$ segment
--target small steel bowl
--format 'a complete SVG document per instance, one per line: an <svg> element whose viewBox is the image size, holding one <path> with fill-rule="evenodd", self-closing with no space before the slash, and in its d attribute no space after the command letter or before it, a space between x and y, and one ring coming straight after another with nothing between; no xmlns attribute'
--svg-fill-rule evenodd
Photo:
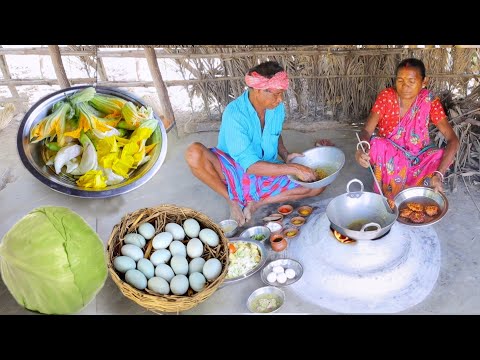
<svg viewBox="0 0 480 360"><path fill-rule="evenodd" d="M261 273L261 279L266 285L273 286L281 287L290 285L298 281L302 277L303 273L303 268L301 264L297 261L292 259L278 259L271 262L264 267ZM289 279L284 283L282 284L277 281L270 283L267 279L268 274L273 271L274 266L282 266L285 270L290 268L294 270L296 275L293 279Z"/></svg>
<svg viewBox="0 0 480 360"><path fill-rule="evenodd" d="M342 150L334 146L320 146L303 152L304 156L294 158L291 162L303 165L313 169L322 168L330 174L328 176L320 180L312 182L304 182L300 180L295 176L287 175L290 180L306 188L321 188L328 185L334 181L345 164L345 155Z"/></svg>
<svg viewBox="0 0 480 360"><path fill-rule="evenodd" d="M240 238L243 238L255 241L264 242L270 238L271 232L269 228L265 226L255 226L249 228L245 230L240 234ZM262 240L258 240L254 238L256 236L263 236Z"/></svg>
<svg viewBox="0 0 480 360"><path fill-rule="evenodd" d="M277 312L285 303L285 293L280 289L276 287L272 286L268 286L257 289L253 292L249 297L247 301L247 306L250 312L258 314L265 314ZM260 297L269 296L267 295L275 296L280 303L277 307L267 312L258 312L255 307L256 305L256 300Z"/></svg>
<svg viewBox="0 0 480 360"><path fill-rule="evenodd" d="M398 215L397 221L403 224L414 227L419 227L431 225L436 223L444 217L448 210L448 201L444 194L440 192L435 192L432 188L426 187L410 187L398 193L394 200L398 209L403 208L403 204L409 202L417 202L426 205L437 205L439 208L439 213L432 217L430 221L426 221L422 223L414 223Z"/></svg>
<svg viewBox="0 0 480 360"><path fill-rule="evenodd" d="M218 223L218 224L224 233L227 238L229 238L234 236L238 229L238 222L235 220L231 219L227 219Z"/></svg>
<svg viewBox="0 0 480 360"><path fill-rule="evenodd" d="M130 173L129 178L118 184L108 186L102 189L95 189L79 187L76 183L74 178L61 173L57 175L54 170L53 166L46 165L44 142L30 143L30 130L45 117L49 114L54 104L90 86L81 85L57 91L41 99L31 107L25 115L19 127L17 138L17 149L22 163L35 178L53 190L70 196L86 198L107 198L127 193L141 186L151 179L159 170L165 159L167 151L167 135L164 125L155 113L154 118L158 120L158 127L147 141L146 145L157 144L151 152L149 161ZM142 101L131 94L109 87L103 87L95 86L96 92L100 94L116 96L133 103L137 106L146 106Z"/></svg>

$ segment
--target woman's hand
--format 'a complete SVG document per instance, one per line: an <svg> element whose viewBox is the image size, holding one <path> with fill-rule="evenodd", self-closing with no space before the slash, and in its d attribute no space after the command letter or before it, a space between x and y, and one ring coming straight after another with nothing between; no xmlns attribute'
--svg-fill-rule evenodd
<svg viewBox="0 0 480 360"><path fill-rule="evenodd" d="M432 188L433 188L435 192L440 192L444 193L443 183L442 181L443 179L436 173L432 176L430 184Z"/></svg>
<svg viewBox="0 0 480 360"><path fill-rule="evenodd" d="M306 155L299 153L290 153L287 155L286 162L286 163L290 163L293 159L297 157L302 157Z"/></svg>
<svg viewBox="0 0 480 360"><path fill-rule="evenodd" d="M312 169L303 165L297 164L291 164L288 166L293 166L295 169L295 173L292 175L295 175L300 181L307 182L312 182L316 180L317 179L315 171Z"/></svg>
<svg viewBox="0 0 480 360"><path fill-rule="evenodd" d="M369 154L364 152L362 149L358 149L355 154L355 159L359 165L360 165L365 168L368 168L370 164L370 158Z"/></svg>

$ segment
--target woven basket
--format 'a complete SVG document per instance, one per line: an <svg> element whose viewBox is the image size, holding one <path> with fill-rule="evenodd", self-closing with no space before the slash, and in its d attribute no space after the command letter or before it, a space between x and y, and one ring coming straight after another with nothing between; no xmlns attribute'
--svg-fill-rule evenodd
<svg viewBox="0 0 480 360"><path fill-rule="evenodd" d="M152 312L181 312L194 307L205 300L215 292L226 276L228 268L228 241L218 225L205 215L193 209L166 204L157 207L140 209L123 217L120 223L114 226L107 244L108 264L109 273L115 283L126 297ZM153 292L148 289L139 290L125 282L124 274L117 272L113 266L113 259L117 256L121 255L120 250L124 243L124 236L129 233L134 233L141 224L148 222L155 226L155 234L163 232L166 224L172 222L182 225L187 218L192 218L198 221L202 229L209 228L219 234L220 244L213 248L205 244L202 256L205 260L216 257L222 264L222 273L212 282L208 281L204 289L198 293L189 288L186 294L181 296L173 295L161 295ZM149 258L152 248L152 240L148 240L144 248L145 258ZM185 246L189 239L187 235L183 242Z"/></svg>

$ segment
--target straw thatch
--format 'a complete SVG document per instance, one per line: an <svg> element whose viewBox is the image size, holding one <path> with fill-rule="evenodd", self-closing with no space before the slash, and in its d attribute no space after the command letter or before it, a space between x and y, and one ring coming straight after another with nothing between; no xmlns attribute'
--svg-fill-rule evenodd
<svg viewBox="0 0 480 360"><path fill-rule="evenodd" d="M467 97L454 100L450 92L443 93L445 107L451 124L460 141L460 147L455 159L452 169L447 177L452 190L456 190L459 176L470 180L477 184L480 179L480 87L477 86ZM433 128L432 132L435 142L440 146L445 146L445 141L443 135L439 132L437 128Z"/></svg>
<svg viewBox="0 0 480 360"><path fill-rule="evenodd" d="M15 105L10 103L8 103L4 105L6 106L0 106L0 131L7 127L9 123L10 123L14 116L15 110Z"/></svg>
<svg viewBox="0 0 480 360"><path fill-rule="evenodd" d="M204 119L218 122L226 105L245 90L244 76L248 69L262 61L269 60L277 60L284 66L291 78L291 85L286 95L287 118L308 122L321 121L343 122L350 123L365 120L379 90L393 84L395 67L401 59L408 57L419 57L425 62L430 80L429 88L435 92L447 90L456 92L457 96L465 96L471 88L478 85L478 71L474 68L472 60L479 58L479 48L467 49L454 47L442 48L411 48L399 46L257 46L191 46L163 47L162 52L181 57L173 58L186 81L193 81L187 86L191 99L195 96L202 99Z"/></svg>

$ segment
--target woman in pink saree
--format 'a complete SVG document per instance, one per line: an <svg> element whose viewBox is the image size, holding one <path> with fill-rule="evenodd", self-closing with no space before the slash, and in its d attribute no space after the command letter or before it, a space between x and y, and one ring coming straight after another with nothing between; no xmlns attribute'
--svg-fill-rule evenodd
<svg viewBox="0 0 480 360"><path fill-rule="evenodd" d="M452 163L459 146L459 141L448 120L439 99L432 94L429 90L425 89L427 81L425 67L421 60L410 58L399 63L396 70L395 88L388 88L381 91L360 134L360 139L366 141L370 144L370 152L364 153L360 147L355 154L356 161L362 166L367 168L371 164L384 195L389 199L393 199L403 189L414 186L429 186L438 191L443 191L443 181L445 173ZM446 148L440 149L431 143L428 129L430 124L436 125L445 138L447 143ZM374 183L374 192L380 192ZM375 129L377 133L372 136Z"/></svg>

